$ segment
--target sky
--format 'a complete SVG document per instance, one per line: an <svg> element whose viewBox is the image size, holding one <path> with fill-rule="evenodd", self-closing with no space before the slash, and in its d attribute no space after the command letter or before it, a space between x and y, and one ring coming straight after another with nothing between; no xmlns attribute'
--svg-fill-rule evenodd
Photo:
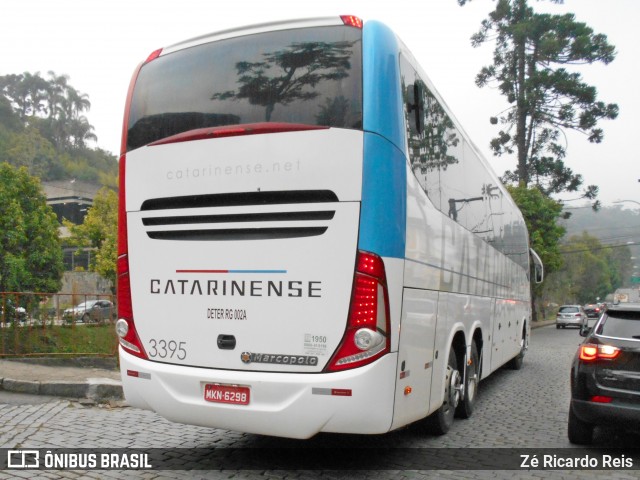
<svg viewBox="0 0 640 480"><path fill-rule="evenodd" d="M0 75L39 72L46 79L49 71L69 75L72 87L90 97L91 110L86 114L98 137L97 147L119 154L125 98L134 68L154 50L186 39L221 30L270 21L348 14L367 20L379 20L391 27L410 49L469 136L483 153L498 175L515 167L515 157L493 157L488 144L499 129L489 123L489 117L499 113L508 105L495 89L476 87L474 77L483 66L491 64L493 44L473 49L469 39L496 4L491 0L473 0L462 8L454 0L322 0L318 2L295 0L246 0L235 2L203 0L3 0L0 18ZM600 122L605 134L603 144L591 144L580 134L568 134L568 152L565 164L583 176L585 185L599 185L599 198L605 206L619 200L631 200L622 204L627 208L640 208L640 175L637 150L634 146L640 108L640 90L637 86L640 69L640 43L635 32L640 14L640 0L566 0L562 6L546 1L529 1L536 10L559 14L571 12L597 32L605 34L617 50L617 59L608 66L596 64L581 68L584 81L597 87L600 101L618 103L621 112L616 120ZM563 199L570 200L577 195L566 194Z"/></svg>

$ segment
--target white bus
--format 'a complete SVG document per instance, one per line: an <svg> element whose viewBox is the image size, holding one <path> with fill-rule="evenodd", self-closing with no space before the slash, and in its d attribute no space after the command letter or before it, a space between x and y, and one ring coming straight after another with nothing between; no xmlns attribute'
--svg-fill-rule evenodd
<svg viewBox="0 0 640 480"><path fill-rule="evenodd" d="M172 421L276 436L308 438L320 432L380 434L422 419L437 433L447 432L455 416L468 417L473 410L479 380L507 363L519 369L527 346L531 321L528 234L522 217L511 198L468 138L403 43L382 23L344 16L258 25L195 38L154 52L134 73L126 104L120 165L118 292L120 360L125 397L132 406L153 410Z"/></svg>

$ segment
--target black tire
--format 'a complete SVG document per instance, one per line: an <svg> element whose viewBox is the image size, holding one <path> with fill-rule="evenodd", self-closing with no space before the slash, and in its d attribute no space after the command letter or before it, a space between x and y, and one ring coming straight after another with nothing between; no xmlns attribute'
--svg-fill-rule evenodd
<svg viewBox="0 0 640 480"><path fill-rule="evenodd" d="M520 342L520 350L518 354L513 358L509 361L507 365L509 369L516 370L520 370L522 367L526 349L526 325L524 325L522 334Z"/></svg>
<svg viewBox="0 0 640 480"><path fill-rule="evenodd" d="M456 410L456 416L465 419L471 417L475 406L480 373L480 367L478 351L474 341L471 348L471 362L467 362L465 379L464 398L459 403Z"/></svg>
<svg viewBox="0 0 640 480"><path fill-rule="evenodd" d="M442 435L448 432L452 425L454 420L455 411L459 401L461 378L460 372L458 370L455 352L451 347L445 378L445 384L444 399L443 403L438 410L425 419L425 424L428 431L437 435Z"/></svg>
<svg viewBox="0 0 640 480"><path fill-rule="evenodd" d="M573 410L572 404L570 407L568 421L568 436L570 443L578 445L590 445L593 440L593 433L595 426L591 424L582 421L576 416Z"/></svg>
<svg viewBox="0 0 640 480"><path fill-rule="evenodd" d="M560 325L558 324L556 324L556 329L560 329Z"/></svg>

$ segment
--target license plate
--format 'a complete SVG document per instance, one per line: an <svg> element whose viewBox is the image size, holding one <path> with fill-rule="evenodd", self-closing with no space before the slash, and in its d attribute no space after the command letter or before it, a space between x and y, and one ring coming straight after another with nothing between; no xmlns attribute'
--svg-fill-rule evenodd
<svg viewBox="0 0 640 480"><path fill-rule="evenodd" d="M205 401L216 403L222 403L240 405L248 405L250 400L250 391L249 387L232 385L212 384L205 384L204 395Z"/></svg>

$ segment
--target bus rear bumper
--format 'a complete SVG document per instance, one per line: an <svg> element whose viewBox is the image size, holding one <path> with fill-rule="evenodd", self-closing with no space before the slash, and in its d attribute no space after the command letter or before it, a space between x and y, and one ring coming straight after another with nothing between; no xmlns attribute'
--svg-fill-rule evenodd
<svg viewBox="0 0 640 480"><path fill-rule="evenodd" d="M367 366L341 372L305 374L231 371L164 364L141 359L120 349L120 366L125 397L130 406L152 410L173 422L259 434L295 438L309 438L320 432L371 434L386 433L391 427L393 415L397 353L392 353ZM250 387L249 405L236 405L206 401L204 392L206 384L238 385Z"/></svg>

